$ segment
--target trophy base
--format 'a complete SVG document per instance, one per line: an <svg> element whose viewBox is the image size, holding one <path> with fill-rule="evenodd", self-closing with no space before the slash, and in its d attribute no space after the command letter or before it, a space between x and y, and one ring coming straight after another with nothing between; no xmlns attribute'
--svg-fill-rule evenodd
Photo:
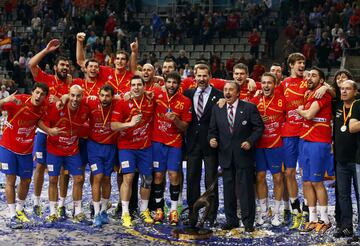
<svg viewBox="0 0 360 246"><path fill-rule="evenodd" d="M180 229L176 229L171 232L171 235L176 238L180 240L203 240L210 239L213 234L213 231L208 229L194 228L184 228Z"/></svg>

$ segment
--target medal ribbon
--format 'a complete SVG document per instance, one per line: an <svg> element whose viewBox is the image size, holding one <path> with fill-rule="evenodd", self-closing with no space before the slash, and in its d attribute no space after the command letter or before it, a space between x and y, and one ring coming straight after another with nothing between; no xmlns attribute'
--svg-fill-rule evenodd
<svg viewBox="0 0 360 246"><path fill-rule="evenodd" d="M264 112L264 115L266 115L266 111L268 107L269 107L275 96L273 95L271 99L270 100L266 106L266 103L265 96L263 96Z"/></svg>
<svg viewBox="0 0 360 246"><path fill-rule="evenodd" d="M142 100L141 98L140 104L137 103L135 98L133 98L133 101L141 114L141 108L143 103L144 97L144 95L142 95Z"/></svg>
<svg viewBox="0 0 360 246"><path fill-rule="evenodd" d="M70 108L68 103L67 109L69 121L70 122L71 136L73 135L72 118L70 112ZM75 119L77 115L80 107L79 107L76 112L74 117Z"/></svg>
<svg viewBox="0 0 360 246"><path fill-rule="evenodd" d="M351 105L349 110L348 114L346 114L345 109L345 104L343 104L343 122L344 120L343 125L344 126L346 127L346 123L348 118L351 116L353 105L355 101L356 100L354 100Z"/></svg>
<svg viewBox="0 0 360 246"><path fill-rule="evenodd" d="M104 117L103 107L101 104L101 108L102 118L104 122L103 121L102 129L104 129L107 121L109 117L111 109L112 103L111 103L107 114L105 118Z"/></svg>

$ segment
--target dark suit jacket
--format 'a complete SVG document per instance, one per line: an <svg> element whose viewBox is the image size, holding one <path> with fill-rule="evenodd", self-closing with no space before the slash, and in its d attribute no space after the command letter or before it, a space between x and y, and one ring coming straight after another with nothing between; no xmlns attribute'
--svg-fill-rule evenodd
<svg viewBox="0 0 360 246"><path fill-rule="evenodd" d="M192 119L187 130L185 138L186 146L186 151L187 153L191 152L197 142L199 143L204 154L207 155L214 152L214 150L210 148L207 138L210 120L213 106L216 105L217 101L221 98L223 98L223 93L212 86L208 100L205 106L203 114L200 120L198 120L195 109L197 105L194 105L194 95L197 89L190 89L185 91L184 94L186 96L191 100L193 105L192 109Z"/></svg>
<svg viewBox="0 0 360 246"><path fill-rule="evenodd" d="M229 168L232 162L232 158L234 158L233 162L236 163L236 168L245 168L255 164L255 144L262 136L264 129L264 124L256 106L257 105L239 100L236 112L233 133L230 132L227 116L227 104L222 108L214 105L211 119L209 133L207 138L208 142L213 138L216 138L218 143L218 151L219 163L222 168ZM248 141L251 145L251 149L247 151L240 148L241 142Z"/></svg>

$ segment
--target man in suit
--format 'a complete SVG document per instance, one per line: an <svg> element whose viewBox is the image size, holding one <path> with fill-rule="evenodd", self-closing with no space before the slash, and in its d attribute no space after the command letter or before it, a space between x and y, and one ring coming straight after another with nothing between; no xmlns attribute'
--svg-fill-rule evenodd
<svg viewBox="0 0 360 246"><path fill-rule="evenodd" d="M220 91L210 86L209 83L211 76L210 70L208 66L204 64L199 64L196 68L195 72L196 88L187 90L183 94L191 99L193 104L192 111L192 119L187 130L186 137L187 172L187 202L190 208L191 213L193 204L200 196L200 185L202 169L202 160L204 160L205 170L205 185L206 189L210 186L217 177L218 161L216 151L215 149L210 148L207 138L212 109L212 108L223 95ZM209 222L212 227L216 219L217 211L219 203L218 200L218 190L216 187L216 197L215 202L210 210L210 217Z"/></svg>
<svg viewBox="0 0 360 246"><path fill-rule="evenodd" d="M226 223L222 225L222 230L229 230L239 226L239 220L237 216L237 205L235 193L235 187L238 188L241 195L240 203L241 213L241 218L247 232L251 232L254 230L255 210L255 194L254 185L255 163L255 144L260 138L264 130L264 125L258 110L255 105L238 99L240 91L240 86L235 82L226 82L224 89L224 96L227 103L221 108L217 105L213 107L209 129L208 140L212 148L218 150L219 163L223 171L224 197L224 203L226 219Z"/></svg>

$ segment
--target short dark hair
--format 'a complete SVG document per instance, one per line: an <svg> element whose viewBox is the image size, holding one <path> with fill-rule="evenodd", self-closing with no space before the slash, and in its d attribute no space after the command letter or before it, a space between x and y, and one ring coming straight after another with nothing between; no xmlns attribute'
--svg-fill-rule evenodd
<svg viewBox="0 0 360 246"><path fill-rule="evenodd" d="M34 83L32 88L32 92L36 90L38 88L39 88L45 92L46 96L47 96L49 92L49 88L48 85L42 82L38 82Z"/></svg>
<svg viewBox="0 0 360 246"><path fill-rule="evenodd" d="M107 92L110 91L111 95L114 96L114 89L111 85L107 84L103 85L100 89L100 93L102 90Z"/></svg>
<svg viewBox="0 0 360 246"><path fill-rule="evenodd" d="M168 81L168 79L172 79L176 80L176 81L180 86L181 82L181 77L179 73L177 72L170 72L167 76L165 80L166 81Z"/></svg>
<svg viewBox="0 0 360 246"><path fill-rule="evenodd" d="M245 70L246 73L249 74L249 70L247 65L243 63L239 63L233 66L233 71L234 73L235 69L241 69Z"/></svg>
<svg viewBox="0 0 360 246"><path fill-rule="evenodd" d="M145 81L144 80L141 76L137 75L134 75L130 80L130 85L132 81L136 79L140 79L141 80L143 85L145 85Z"/></svg>
<svg viewBox="0 0 360 246"><path fill-rule="evenodd" d="M280 66L281 68L281 64L279 63L274 62L274 63L271 64L271 66Z"/></svg>
<svg viewBox="0 0 360 246"><path fill-rule="evenodd" d="M261 81L263 77L272 77L272 78L274 82L275 85L277 80L275 76L275 75L269 72L266 72L262 74L261 79Z"/></svg>
<svg viewBox="0 0 360 246"><path fill-rule="evenodd" d="M88 66L90 62L95 62L99 64L99 63L96 59L92 58L90 59L88 59L85 63L85 67L87 67Z"/></svg>
<svg viewBox="0 0 360 246"><path fill-rule="evenodd" d="M176 62L172 59L170 58L166 58L168 59L165 59L163 63L168 62L172 62L174 66L174 68L175 70L177 66Z"/></svg>
<svg viewBox="0 0 360 246"><path fill-rule="evenodd" d="M197 71L198 70L207 70L209 75L210 76L211 76L211 72L209 66L205 64L201 63L202 64L199 64L195 66L195 70L194 72L196 75Z"/></svg>
<svg viewBox="0 0 360 246"><path fill-rule="evenodd" d="M69 62L69 58L67 58L63 56L58 56L55 61L54 64L57 66L60 61L64 61Z"/></svg>
<svg viewBox="0 0 360 246"><path fill-rule="evenodd" d="M314 70L318 71L320 79L323 79L325 82L326 77L325 79L325 74L319 67L315 66L314 66L309 70Z"/></svg>
<svg viewBox="0 0 360 246"><path fill-rule="evenodd" d="M342 74L345 74L348 78L350 81L353 77L350 71L346 69L341 69L337 71L334 76L334 81L336 84L336 77Z"/></svg>
<svg viewBox="0 0 360 246"><path fill-rule="evenodd" d="M225 82L225 86L227 84L235 84L235 85L237 92L240 92L241 89L240 84L233 80L229 80Z"/></svg>

